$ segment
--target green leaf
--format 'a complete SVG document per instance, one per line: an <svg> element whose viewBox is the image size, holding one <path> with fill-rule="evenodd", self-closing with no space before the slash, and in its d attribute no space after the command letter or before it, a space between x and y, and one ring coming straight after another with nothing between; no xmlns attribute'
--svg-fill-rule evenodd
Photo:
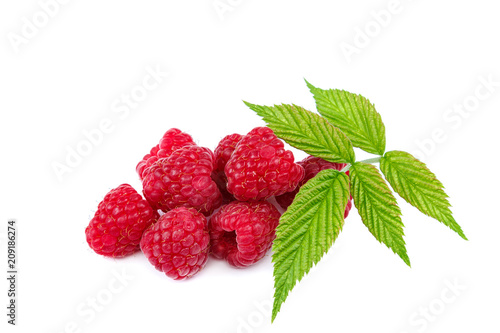
<svg viewBox="0 0 500 333"><path fill-rule="evenodd" d="M349 198L349 179L346 174L332 169L327 169L318 174L301 187L293 202L282 216L276 231L276 238L273 243L273 254L275 286L274 302L272 317L273 322L289 292L302 277L308 273L313 264L316 264L332 245L342 228L344 221L344 211Z"/></svg>
<svg viewBox="0 0 500 333"><path fill-rule="evenodd" d="M316 103L318 112L332 124L342 130L351 141L353 145L373 154L383 155L385 151L386 141L385 132L385 128L380 115L375 109L374 105L367 99L363 96L336 89L325 90L315 87L306 80L307 85L314 96Z"/></svg>
<svg viewBox="0 0 500 333"><path fill-rule="evenodd" d="M393 188L402 198L425 214L441 222L459 234L463 239L467 239L461 228L452 215L446 193L442 184L423 162L419 161L410 154L402 151L390 151L383 156L380 162L380 167L386 178Z"/></svg>
<svg viewBox="0 0 500 333"><path fill-rule="evenodd" d="M403 259L406 264L410 267L410 261L405 247L405 243L403 239L404 234L403 230L404 226L400 217L401 212L393 195L387 184L378 171L373 165L357 162L351 166L350 170L351 186L351 193L353 197L355 205L361 217L363 222L378 241L385 244Z"/></svg>
<svg viewBox="0 0 500 333"><path fill-rule="evenodd" d="M311 155L322 158L330 162L343 163L353 163L355 160L355 156L351 142L340 130L329 123L319 115L306 110L300 106L292 105L259 106L244 101L247 106L261 116L274 133L293 147L300 149Z"/></svg>

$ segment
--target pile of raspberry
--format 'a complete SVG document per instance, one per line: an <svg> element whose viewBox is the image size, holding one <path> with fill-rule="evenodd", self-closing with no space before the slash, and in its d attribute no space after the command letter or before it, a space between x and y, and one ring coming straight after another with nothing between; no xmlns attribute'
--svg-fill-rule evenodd
<svg viewBox="0 0 500 333"><path fill-rule="evenodd" d="M124 257L141 250L155 268L176 280L182 280L193 276L205 266L209 256L227 261L231 266L243 268L253 265L263 258L272 246L281 211L286 210L293 200L300 187L322 170L327 169L341 170L345 165L328 162L311 156L295 164L293 153L285 148L283 143L268 127L256 127L245 135L232 134L223 138L213 152L209 149L196 144L190 135L175 128L169 129L162 138L138 164L136 170L142 182L143 198L131 185L123 184L107 193L99 205L85 232L88 244L98 254L112 258ZM345 211L346 218L352 205L350 200Z"/></svg>

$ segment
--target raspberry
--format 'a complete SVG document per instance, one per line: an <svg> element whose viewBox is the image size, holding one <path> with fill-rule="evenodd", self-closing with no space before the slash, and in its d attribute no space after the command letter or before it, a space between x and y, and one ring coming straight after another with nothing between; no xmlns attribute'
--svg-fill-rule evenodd
<svg viewBox="0 0 500 333"><path fill-rule="evenodd" d="M214 155L209 149L193 145L189 145L176 150L169 157L160 159L152 165L143 180L143 192L145 197L154 208L166 211L182 206L187 207L192 207L206 215L210 215L214 209L220 206L222 199L221 194L211 176L214 166Z"/></svg>
<svg viewBox="0 0 500 333"><path fill-rule="evenodd" d="M141 180L143 179L148 168L155 162L160 158L164 158L169 156L176 150L182 147L195 144L192 138L189 134L183 132L175 128L171 128L164 134L158 145L152 148L149 154L145 155L136 167L136 170L139 175Z"/></svg>
<svg viewBox="0 0 500 333"><path fill-rule="evenodd" d="M301 186L318 174L321 171L328 169L342 170L347 164L329 162L317 157L309 156L303 160L296 163L304 167L305 175L302 181L300 181L297 187L294 191L289 192L276 197L276 201L282 208L286 210L292 203ZM348 201L343 218L347 218L349 212L352 207L352 198Z"/></svg>
<svg viewBox="0 0 500 333"><path fill-rule="evenodd" d="M158 213L153 210L146 200L145 200L129 184L122 184L106 194L103 200L99 203L98 208L94 216L91 220L85 231L87 241L90 247L98 254L109 257L123 257L131 254L139 250L139 245L141 237L145 229L153 223L158 217Z"/></svg>
<svg viewBox="0 0 500 333"><path fill-rule="evenodd" d="M279 195L294 190L299 182L304 176L304 171L302 167L294 162L293 153L284 149L284 145L282 141L278 139L271 129L264 127L257 127L252 130L242 138L225 167L225 173L228 179L227 186L228 191L233 194L236 199L242 201L266 199L274 195Z"/></svg>
<svg viewBox="0 0 500 333"><path fill-rule="evenodd" d="M243 136L237 133L225 136L219 143L214 152L215 158L215 163L216 167L212 173L212 178L216 183L222 195L223 200L223 204L227 204L235 199L232 194L227 191L227 178L224 172L225 165L226 165L237 145Z"/></svg>
<svg viewBox="0 0 500 333"><path fill-rule="evenodd" d="M271 204L265 201L242 202L234 201L224 206L212 216L209 222L209 227L211 243L212 255L219 259L225 259L230 265L241 268L254 264L264 257L265 253L270 249L275 236L275 230L279 222L280 214L276 208Z"/></svg>
<svg viewBox="0 0 500 333"><path fill-rule="evenodd" d="M208 259L209 243L210 239L207 226L207 219L193 208L179 207L168 212L161 216L157 223L153 225L145 231L140 244L141 249L151 264L158 270L164 272L167 276L176 280L182 280L191 277L201 270L205 265Z"/></svg>

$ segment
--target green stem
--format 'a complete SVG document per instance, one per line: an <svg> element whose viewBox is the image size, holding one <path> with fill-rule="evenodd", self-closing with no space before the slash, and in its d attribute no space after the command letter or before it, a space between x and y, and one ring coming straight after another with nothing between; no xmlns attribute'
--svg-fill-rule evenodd
<svg viewBox="0 0 500 333"><path fill-rule="evenodd" d="M348 171L351 166L351 164L349 163L341 170L340 171L340 172L344 172L344 173Z"/></svg>
<svg viewBox="0 0 500 333"><path fill-rule="evenodd" d="M383 156L377 156L379 157L363 160L359 162L370 164L379 163L382 157Z"/></svg>
<svg viewBox="0 0 500 333"><path fill-rule="evenodd" d="M362 163L365 163L370 164L379 163L382 157L383 156L379 156L377 157L360 161L358 162ZM339 172L346 172L350 169L351 165L352 164L348 164Z"/></svg>

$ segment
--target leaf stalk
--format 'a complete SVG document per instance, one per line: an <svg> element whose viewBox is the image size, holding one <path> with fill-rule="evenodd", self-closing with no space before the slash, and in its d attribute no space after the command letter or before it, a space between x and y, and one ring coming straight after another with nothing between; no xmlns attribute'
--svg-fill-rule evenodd
<svg viewBox="0 0 500 333"><path fill-rule="evenodd" d="M363 163L370 164L379 163L382 157L383 156L379 156L377 157L360 161L358 162ZM349 163L339 172L347 172L350 168L353 165Z"/></svg>

